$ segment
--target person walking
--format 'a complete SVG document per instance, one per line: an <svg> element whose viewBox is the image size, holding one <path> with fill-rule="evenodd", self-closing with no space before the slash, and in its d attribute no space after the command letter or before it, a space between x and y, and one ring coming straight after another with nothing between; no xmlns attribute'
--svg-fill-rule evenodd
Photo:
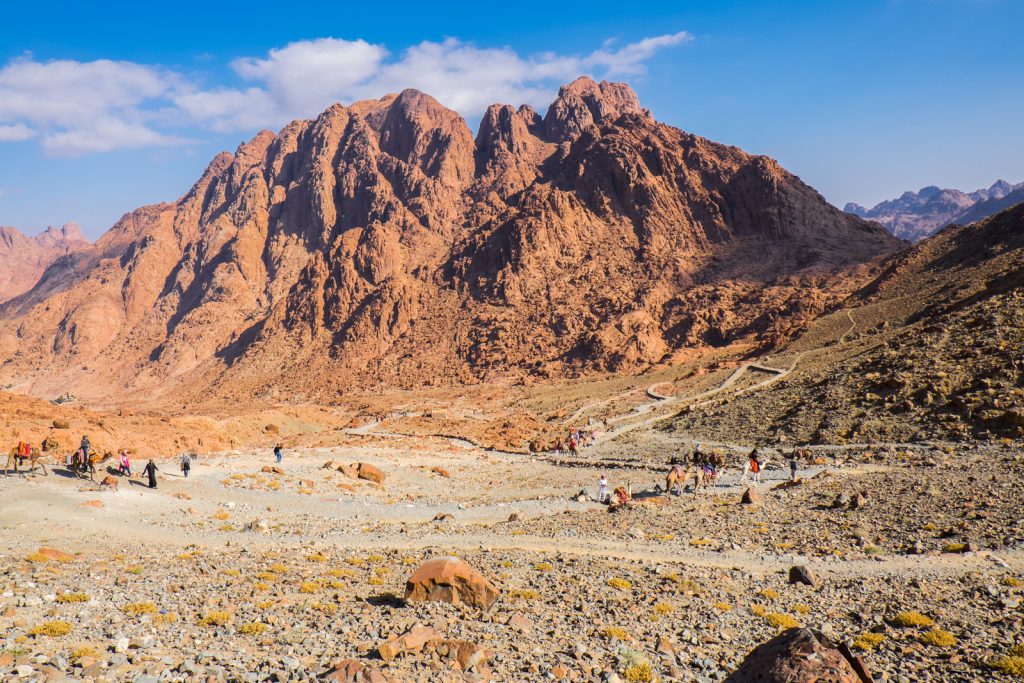
<svg viewBox="0 0 1024 683"><path fill-rule="evenodd" d="M144 475L148 476L148 487L155 490L157 487L156 473L158 469L152 459L150 459L143 471Z"/></svg>
<svg viewBox="0 0 1024 683"><path fill-rule="evenodd" d="M183 474L185 478L188 478L190 472L191 466L190 455L187 451L182 454L180 463L180 467Z"/></svg>
<svg viewBox="0 0 1024 683"><path fill-rule="evenodd" d="M281 445L277 445L274 449L274 453L277 463L281 463L283 456L283 449Z"/></svg>
<svg viewBox="0 0 1024 683"><path fill-rule="evenodd" d="M119 469L121 475L131 477L131 467L127 451L122 448L119 454Z"/></svg>
<svg viewBox="0 0 1024 683"><path fill-rule="evenodd" d="M598 503L604 503L606 497L607 491L607 481L606 477L603 473L599 479L598 486Z"/></svg>
<svg viewBox="0 0 1024 683"><path fill-rule="evenodd" d="M797 478L798 464L798 459L796 451L794 451L789 454L789 464L790 470L791 480L795 480Z"/></svg>

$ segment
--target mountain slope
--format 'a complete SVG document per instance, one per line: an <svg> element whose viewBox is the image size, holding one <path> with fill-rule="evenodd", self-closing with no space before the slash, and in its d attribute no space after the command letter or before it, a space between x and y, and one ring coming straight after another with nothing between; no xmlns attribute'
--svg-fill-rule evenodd
<svg viewBox="0 0 1024 683"><path fill-rule="evenodd" d="M329 109L314 120L292 122L277 135L263 131L232 154L219 154L190 192L176 203L145 207L127 215L91 248L48 272L32 291L0 308L0 352L6 378L40 395L69 385L98 397L170 393L187 400L200 396L328 399L351 387L384 383L403 386L613 370L637 371L689 348L742 341L779 342L792 335L859 282L849 271L901 247L884 229L839 211L775 162L691 135L653 120L628 86L580 79L565 87L543 117L527 107L491 106L474 138L463 118L417 90Z"/></svg>
<svg viewBox="0 0 1024 683"><path fill-rule="evenodd" d="M72 252L87 247L89 243L81 233L77 225L69 222L60 228L51 227L36 236L29 237L14 228L0 226L0 303L26 292L34 286L48 266Z"/></svg>
<svg viewBox="0 0 1024 683"><path fill-rule="evenodd" d="M953 189L942 189L935 186L926 187L917 192L906 192L898 198L882 202L870 209L853 203L847 204L843 211L880 223L898 237L911 241L917 241L933 234L943 227L955 223L967 224L983 219L1024 200L1024 183L1012 185L1004 180L998 180L992 186L969 193Z"/></svg>
<svg viewBox="0 0 1024 683"><path fill-rule="evenodd" d="M711 439L722 438L721 427L749 431L775 443L782 434L791 442L876 442L938 439L1017 438L1024 436L1024 365L1019 350L1024 347L1024 204L975 224L951 226L891 259L882 275L851 298L842 310L818 322L790 351L804 350L797 372L770 390L735 399L729 405L677 418L674 428Z"/></svg>

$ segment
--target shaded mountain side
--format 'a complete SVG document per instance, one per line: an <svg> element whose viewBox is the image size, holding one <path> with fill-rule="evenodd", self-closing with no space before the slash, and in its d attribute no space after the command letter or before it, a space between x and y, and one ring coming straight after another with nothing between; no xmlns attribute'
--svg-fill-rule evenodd
<svg viewBox="0 0 1024 683"><path fill-rule="evenodd" d="M970 226L952 226L892 259L880 277L850 298L842 311L815 325L844 330L843 341L817 352L808 349L800 360L801 370L770 390L733 399L729 404L677 418L671 428L715 438L722 425L778 443L780 435L792 442L852 442L974 438L1017 439L1024 436L1024 234L1024 204ZM835 322L849 315L850 329ZM809 337L820 332L812 327Z"/></svg>
<svg viewBox="0 0 1024 683"><path fill-rule="evenodd" d="M0 226L0 303L4 302L32 289L49 266L60 259L89 246L88 240L84 237L76 223L68 223L60 228L50 227L38 235L29 237L14 228Z"/></svg>
<svg viewBox="0 0 1024 683"><path fill-rule="evenodd" d="M190 192L176 203L144 207L127 215L93 246L50 268L34 289L0 307L0 374L23 389L45 394L71 385L81 396L151 396L168 392L185 401L210 396L282 395L327 401L349 388L384 383L401 386L573 375L604 370L634 372L670 359L680 349L745 341L780 344L863 282L862 267L902 247L877 225L840 212L773 160L699 138L653 120L627 85L580 79L564 87L543 117L527 107L491 106L474 138L463 118L414 89L345 107L334 105L314 120L292 122L276 135L265 130L230 154L218 154Z"/></svg>
<svg viewBox="0 0 1024 683"><path fill-rule="evenodd" d="M1024 183L1013 185L1004 180L998 180L992 186L969 193L958 190L933 186L926 187L917 192L906 192L898 198L882 202L869 209L854 203L847 204L844 210L855 215L880 223L898 237L914 242L929 236L948 225L956 223L966 225L991 216L1024 200Z"/></svg>

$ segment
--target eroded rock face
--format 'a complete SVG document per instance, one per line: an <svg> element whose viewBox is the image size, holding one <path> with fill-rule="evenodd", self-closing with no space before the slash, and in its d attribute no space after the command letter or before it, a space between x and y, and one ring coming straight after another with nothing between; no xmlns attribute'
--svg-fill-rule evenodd
<svg viewBox="0 0 1024 683"><path fill-rule="evenodd" d="M441 557L424 562L407 580L404 599L411 602L439 601L456 605L465 604L487 610L499 596L499 591L489 580L468 564L456 557Z"/></svg>
<svg viewBox="0 0 1024 683"><path fill-rule="evenodd" d="M806 628L792 628L754 649L735 672L727 678L727 683L862 683L862 679L845 656L824 637Z"/></svg>
<svg viewBox="0 0 1024 683"><path fill-rule="evenodd" d="M542 378L595 371L638 371L692 348L757 338L767 345L786 340L859 282L843 270L900 247L883 229L837 210L774 161L706 140L655 121L627 85L579 79L563 88L543 119L529 107L491 106L474 140L465 120L427 95L413 90L348 106L334 105L313 120L292 122L276 135L264 130L231 154L218 154L189 193L173 204L153 205L127 214L92 247L69 254L23 297L0 307L0 372L45 395L71 390L83 398L173 391L182 400L284 395L325 400L354 385L476 382L492 374Z"/></svg>

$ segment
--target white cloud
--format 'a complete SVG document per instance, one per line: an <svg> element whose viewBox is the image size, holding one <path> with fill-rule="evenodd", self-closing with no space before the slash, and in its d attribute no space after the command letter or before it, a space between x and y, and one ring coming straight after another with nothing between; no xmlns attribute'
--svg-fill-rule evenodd
<svg viewBox="0 0 1024 683"><path fill-rule="evenodd" d="M21 123L7 125L0 125L0 142L23 141L31 138L36 135L36 131Z"/></svg>
<svg viewBox="0 0 1024 683"><path fill-rule="evenodd" d="M39 62L27 56L10 62L0 70L0 123L5 129L26 135L26 131L38 132L45 152L56 155L74 155L126 147L136 147L175 143L176 138L148 127L146 121L154 114L149 108L163 99L178 86L180 78L171 72L145 65L107 60L84 62L65 60Z"/></svg>
<svg viewBox="0 0 1024 683"><path fill-rule="evenodd" d="M658 50L693 40L689 33L681 32L642 39L614 50L614 41L606 41L602 48L586 55L571 55L548 52L526 57L509 48L482 48L456 39L416 44L392 59L384 46L332 38L298 42L270 51L265 58L240 58L231 63L238 75L255 84L245 90L224 88L178 94L175 103L198 122L218 130L250 129L256 126L277 127L297 118L311 118L336 101L349 103L412 87L428 93L468 118L481 115L486 107L494 102L529 103L541 108L549 103L560 85L584 73L597 77L634 76L644 74L645 64Z"/></svg>
<svg viewBox="0 0 1024 683"><path fill-rule="evenodd" d="M510 48L481 47L455 39L419 43L394 56L384 46L363 41L326 38L292 43L269 51L265 57L239 57L230 66L245 85L204 87L182 74L156 66L113 60L40 62L27 55L0 67L0 142L39 138L42 149L49 155L70 156L115 150L181 144L181 130L250 131L263 127L277 128L294 119L313 117L335 102L348 103L410 88L423 90L468 118L479 116L491 102L547 106L559 86L584 73L599 78L643 75L646 62L659 50L692 40L687 32L645 38L616 48L613 40L605 41L601 48L587 54L542 53L525 57Z"/></svg>

